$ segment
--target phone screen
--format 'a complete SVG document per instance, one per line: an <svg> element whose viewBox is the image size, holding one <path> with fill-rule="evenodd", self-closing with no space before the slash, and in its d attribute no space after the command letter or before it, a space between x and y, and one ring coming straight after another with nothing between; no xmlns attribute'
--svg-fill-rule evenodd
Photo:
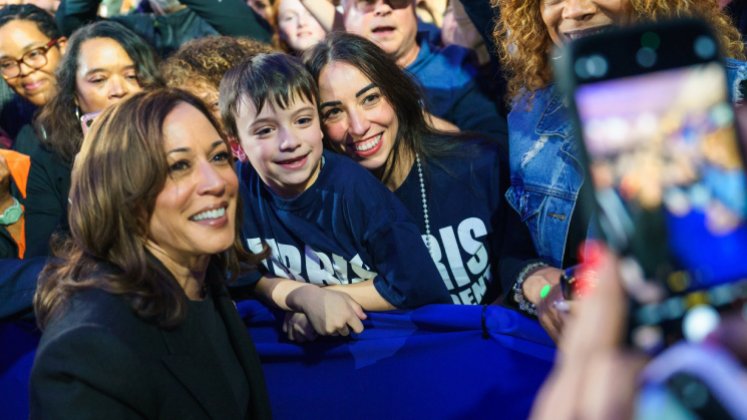
<svg viewBox="0 0 747 420"><path fill-rule="evenodd" d="M596 195L599 226L611 246L632 256L638 263L646 279L659 281L672 292L684 292L747 279L747 185L744 162L735 125L735 116L727 95L726 73L720 61L712 61L694 65L578 85L573 93Z"/></svg>

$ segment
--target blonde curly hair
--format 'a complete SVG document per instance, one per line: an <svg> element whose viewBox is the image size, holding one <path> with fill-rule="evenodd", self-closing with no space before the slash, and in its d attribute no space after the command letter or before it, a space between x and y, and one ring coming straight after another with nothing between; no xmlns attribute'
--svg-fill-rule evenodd
<svg viewBox="0 0 747 420"><path fill-rule="evenodd" d="M500 8L500 18L497 22L493 34L496 43L499 47L499 54L508 82L508 100L514 98L523 91L532 93L551 84L553 80L552 66L549 61L549 53L554 44L550 38L540 12L540 0L491 0L492 6ZM738 59L745 59L744 48L740 34L731 21L720 9L716 0L629 0L633 15L632 21L655 20L677 17L697 16L703 19L713 27L723 50L727 56Z"/></svg>

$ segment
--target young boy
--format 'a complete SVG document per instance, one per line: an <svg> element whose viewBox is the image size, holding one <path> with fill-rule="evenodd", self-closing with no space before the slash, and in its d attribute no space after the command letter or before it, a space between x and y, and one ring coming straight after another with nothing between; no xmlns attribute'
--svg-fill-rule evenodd
<svg viewBox="0 0 747 420"><path fill-rule="evenodd" d="M226 73L220 87L220 107L227 131L238 139L251 164L239 163L238 168L244 211L242 234L245 245L250 251L258 253L268 246L272 254L264 262L266 271L256 282L256 293L285 310L297 313L286 318L285 329L291 339L302 341L313 338L318 334L346 334L363 330L364 310L378 311L399 308L411 308L430 303L449 303L450 298L416 226L399 200L366 170L346 157L323 150L321 129L317 108L318 94L314 79L296 58L285 54L261 54Z"/></svg>

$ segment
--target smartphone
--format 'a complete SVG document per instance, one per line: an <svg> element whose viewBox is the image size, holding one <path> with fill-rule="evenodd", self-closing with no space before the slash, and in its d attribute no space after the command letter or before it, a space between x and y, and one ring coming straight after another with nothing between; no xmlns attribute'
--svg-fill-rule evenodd
<svg viewBox="0 0 747 420"><path fill-rule="evenodd" d="M564 46L556 63L558 86L567 96L572 110L586 178L593 186L593 194L579 202L582 211L592 211L593 230L614 250L623 257L624 281L632 299L630 327L632 340L641 337L641 346L657 343L659 347L675 339L689 310L700 305L710 305L708 290L747 280L747 182L743 147L736 128L735 113L730 101L725 64L716 38L708 26L698 20L680 20L618 29L577 40ZM744 298L744 287L724 287L718 289L718 304L734 303ZM654 334L645 327L659 328L660 334ZM735 295L724 301L724 290Z"/></svg>
<svg viewBox="0 0 747 420"><path fill-rule="evenodd" d="M97 112L94 112L85 114L80 118L81 122L81 127L83 135L85 136L90 128L92 126L95 119L101 112L101 111Z"/></svg>

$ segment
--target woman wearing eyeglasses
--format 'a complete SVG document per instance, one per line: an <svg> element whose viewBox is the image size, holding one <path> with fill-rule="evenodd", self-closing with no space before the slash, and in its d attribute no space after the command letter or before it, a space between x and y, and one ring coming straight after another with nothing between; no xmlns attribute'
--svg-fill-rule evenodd
<svg viewBox="0 0 747 420"><path fill-rule="evenodd" d="M10 5L0 9L0 74L5 82L0 108L0 126L7 131L11 140L20 137L20 132L24 131L31 132L30 123L36 108L44 105L55 95L57 87L55 72L65 51L66 38L61 36L52 15L44 10L32 5ZM24 208L19 200L23 200L23 195L17 186L24 185L29 172L18 168L18 161L24 157L8 156L8 162L4 157L0 162L0 257L20 257L24 256L25 232L23 217ZM15 183L11 183L11 172L7 166L14 167L13 176ZM28 149L20 147L20 152L29 153Z"/></svg>
<svg viewBox="0 0 747 420"><path fill-rule="evenodd" d="M9 88L25 101L29 102L33 107L23 106L29 104L23 104L4 102L0 123L14 139L22 126L30 122L31 113L26 112L20 120L17 114L11 115L5 107L22 108L40 107L47 103L56 91L56 78L54 73L65 51L66 38L61 35L51 14L33 5L10 5L0 9L0 74Z"/></svg>

